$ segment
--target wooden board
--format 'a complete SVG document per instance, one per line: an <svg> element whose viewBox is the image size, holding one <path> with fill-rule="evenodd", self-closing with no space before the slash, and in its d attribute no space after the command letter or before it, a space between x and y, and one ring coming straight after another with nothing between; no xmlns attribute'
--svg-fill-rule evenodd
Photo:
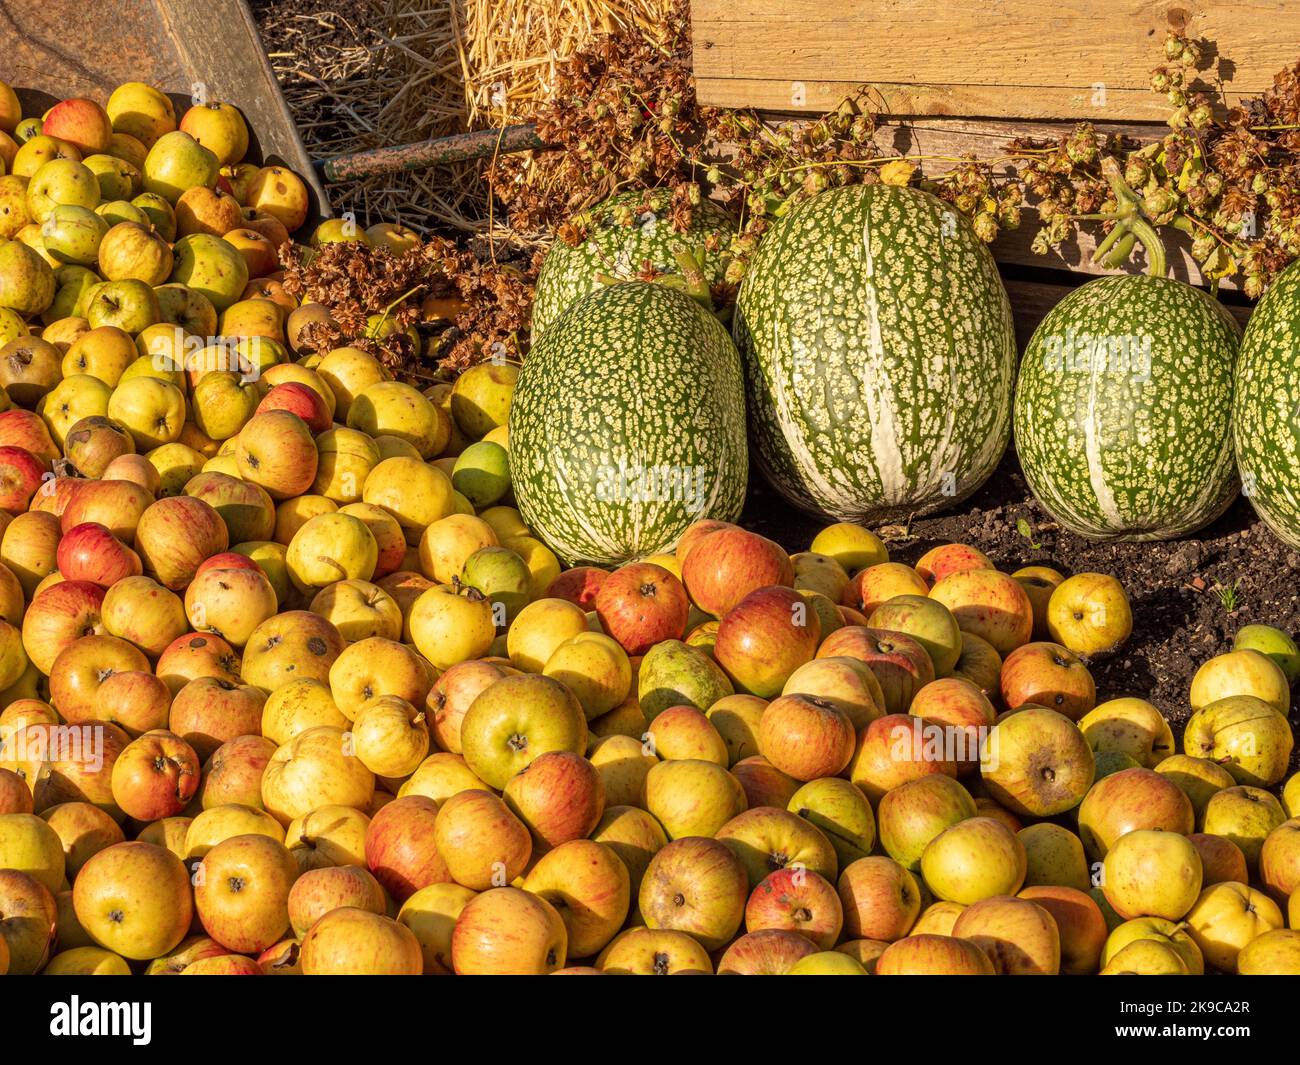
<svg viewBox="0 0 1300 1065"><path fill-rule="evenodd" d="M194 93L234 103L245 113L250 129L250 160L284 163L305 179L313 198L309 224L331 212L267 59L245 0L116 0L100 4L79 0L0 0L0 52L5 58L0 76L18 90L26 113L40 114L60 98L83 95L103 103L114 87L126 81L143 81L166 91L177 104L178 114L189 107Z"/></svg>
<svg viewBox="0 0 1300 1065"><path fill-rule="evenodd" d="M704 104L784 111L826 111L862 84L870 85L885 112L906 115L948 115L1136 121L1162 121L1169 108L1149 87L1150 69L1163 60L1163 40L1168 29L1182 29L1193 38L1214 42L1198 85L1231 101L1262 92L1300 53L1300 12L1292 0L863 0L691 0L697 95Z"/></svg>

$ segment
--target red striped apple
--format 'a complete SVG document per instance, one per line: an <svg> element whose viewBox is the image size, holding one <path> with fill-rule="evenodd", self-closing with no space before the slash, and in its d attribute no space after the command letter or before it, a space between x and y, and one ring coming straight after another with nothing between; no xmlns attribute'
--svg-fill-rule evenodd
<svg viewBox="0 0 1300 1065"><path fill-rule="evenodd" d="M706 534L692 546L682 562L682 581L692 600L705 613L721 618L751 592L772 585L793 586L794 572L788 555L778 544L754 533L738 528L722 528Z"/></svg>
<svg viewBox="0 0 1300 1065"><path fill-rule="evenodd" d="M803 594L789 587L777 585L760 588L749 593L721 618L713 653L716 660L741 690L766 698L779 695L789 677L796 669L812 660L821 641L821 623Z"/></svg>
<svg viewBox="0 0 1300 1065"><path fill-rule="evenodd" d="M680 639L685 635L689 601L681 581L666 569L652 563L632 563L621 567L600 580L594 606L604 631L623 646L630 656L643 654L657 643L669 639ZM577 596L582 597L581 586L575 586Z"/></svg>

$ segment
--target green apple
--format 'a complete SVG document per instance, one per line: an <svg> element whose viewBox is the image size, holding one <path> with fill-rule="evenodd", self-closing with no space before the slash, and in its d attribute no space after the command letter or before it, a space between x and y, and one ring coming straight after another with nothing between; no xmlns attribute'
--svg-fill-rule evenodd
<svg viewBox="0 0 1300 1065"><path fill-rule="evenodd" d="M181 283L169 283L154 288L160 307L161 321L180 326L191 335L204 338L214 336L218 326L218 315L210 300L203 294Z"/></svg>
<svg viewBox="0 0 1300 1065"><path fill-rule="evenodd" d="M28 335L29 330L22 316L8 308L0 307L0 346L21 336Z"/></svg>
<svg viewBox="0 0 1300 1065"><path fill-rule="evenodd" d="M133 198L131 204L140 209L162 237L169 242L175 239L176 222L173 206L165 197L157 193L145 192Z"/></svg>
<svg viewBox="0 0 1300 1065"><path fill-rule="evenodd" d="M46 248L52 256L63 263L87 265L97 261L100 245L109 228L104 219L88 208L69 204L60 204L53 209L41 227L42 239Z"/></svg>
<svg viewBox="0 0 1300 1065"><path fill-rule="evenodd" d="M174 244L175 259L171 280L184 284L206 296L218 311L222 311L240 299L248 281L248 269L245 259L231 243L209 234L197 233L183 238Z"/></svg>
<svg viewBox="0 0 1300 1065"><path fill-rule="evenodd" d="M127 200L141 190L142 177L139 170L127 160L106 154L94 154L83 159L83 165L95 175L99 186L101 200Z"/></svg>
<svg viewBox="0 0 1300 1065"><path fill-rule="evenodd" d="M143 176L144 191L164 196L173 206L184 192L193 187L213 187L218 176L220 167L218 157L187 133L177 130L165 134L156 141L149 151L145 161Z"/></svg>
<svg viewBox="0 0 1300 1065"><path fill-rule="evenodd" d="M92 329L111 324L134 336L160 320L158 299L152 288L145 282L133 279L101 283L89 298L86 310L86 317Z"/></svg>
<svg viewBox="0 0 1300 1065"><path fill-rule="evenodd" d="M6 307L22 315L34 315L43 312L54 299L55 285L53 270L44 259L24 243L14 240L0 246L0 307Z"/></svg>
<svg viewBox="0 0 1300 1065"><path fill-rule="evenodd" d="M682 641L666 640L655 645L644 656L638 676L638 700L648 723L670 706L687 705L705 711L721 698L734 694L734 689L726 675L712 658Z"/></svg>
<svg viewBox="0 0 1300 1065"><path fill-rule="evenodd" d="M837 855L840 868L870 854L876 837L876 824L869 801L859 788L850 781L839 777L828 777L807 782L797 790L786 808L821 830L831 843Z"/></svg>
<svg viewBox="0 0 1300 1065"><path fill-rule="evenodd" d="M1289 683L1293 685L1300 676L1300 649L1290 635L1276 627L1260 624L1251 624L1240 629L1234 638L1233 650L1255 650L1271 658L1283 671Z"/></svg>
<svg viewBox="0 0 1300 1065"><path fill-rule="evenodd" d="M27 214L26 199L27 179L12 175L0 176L0 239L12 239L31 220Z"/></svg>
<svg viewBox="0 0 1300 1065"><path fill-rule="evenodd" d="M80 313L85 310L85 302L92 289L102 281L92 270L80 265L64 265L55 271L56 291L54 299L42 316L42 320L47 325L63 318L84 316Z"/></svg>
<svg viewBox="0 0 1300 1065"><path fill-rule="evenodd" d="M949 677L955 667L962 650L961 632L955 618L946 606L936 600L920 595L898 595L878 606L871 614L868 623L870 627L904 633L920 643L929 655L937 678Z"/></svg>
<svg viewBox="0 0 1300 1065"><path fill-rule="evenodd" d="M82 163L69 159L53 159L41 166L32 176L27 187L27 212L32 221L42 225L56 205L67 204L93 209L100 203L99 185L95 175Z"/></svg>
<svg viewBox="0 0 1300 1065"><path fill-rule="evenodd" d="M507 625L528 604L531 581L531 574L522 557L511 549L498 546L487 546L475 550L464 562L461 575L462 583L479 591L496 607L500 604ZM318 450L325 452L328 432L318 437Z"/></svg>
<svg viewBox="0 0 1300 1065"><path fill-rule="evenodd" d="M139 207L124 199L119 199L103 203L94 210L111 226L124 222L132 222L140 225L147 226L152 224L148 215Z"/></svg>
<svg viewBox="0 0 1300 1065"><path fill-rule="evenodd" d="M585 716L576 696L561 682L539 674L521 674L500 679L481 692L470 705L462 721L461 734L464 759L474 773L494 788L502 789L510 779L543 753L558 751L585 752L588 734Z"/></svg>
<svg viewBox="0 0 1300 1065"><path fill-rule="evenodd" d="M20 120L15 127L13 135L17 143L21 145L36 137L41 135L43 127L43 120L35 115Z"/></svg>
<svg viewBox="0 0 1300 1065"><path fill-rule="evenodd" d="M452 476L452 482L455 489L465 495L477 509L492 505L499 501L510 488L509 458L506 449L494 442L480 441L468 446L455 461Z"/></svg>

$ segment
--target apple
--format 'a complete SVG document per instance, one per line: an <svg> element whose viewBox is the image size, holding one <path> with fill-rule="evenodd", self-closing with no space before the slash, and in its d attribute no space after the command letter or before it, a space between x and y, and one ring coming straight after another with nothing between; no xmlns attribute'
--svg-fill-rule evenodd
<svg viewBox="0 0 1300 1065"><path fill-rule="evenodd" d="M858 659L869 665L881 686L885 711L889 714L906 714L917 691L935 679L932 661L928 652L913 638L902 633L850 625L836 630L823 641L817 652L817 658L846 656Z"/></svg>
<svg viewBox="0 0 1300 1065"><path fill-rule="evenodd" d="M623 703L630 695L632 672L629 656L618 643L602 633L581 632L559 645L547 661L543 671L544 675L560 681L576 695L588 720L601 716Z"/></svg>
<svg viewBox="0 0 1300 1065"><path fill-rule="evenodd" d="M507 806L525 824L532 835L538 854L568 841L587 837L599 821L605 805L604 785L601 775L585 757L569 751L554 751L540 755L506 783L503 794Z"/></svg>
<svg viewBox="0 0 1300 1065"><path fill-rule="evenodd" d="M297 679L313 679L328 682L330 670L345 647L345 640L332 623L314 612L293 610L281 613L261 623L254 631L245 646L241 672L243 681L271 692L281 685Z"/></svg>
<svg viewBox="0 0 1300 1065"><path fill-rule="evenodd" d="M996 570L979 568L953 572L937 581L929 594L951 611L961 629L986 639L1003 657L1029 641L1032 631L1032 605L1020 584L1011 577Z"/></svg>
<svg viewBox="0 0 1300 1065"><path fill-rule="evenodd" d="M1199 854L1193 844L1183 836L1172 832L1143 829L1125 834L1106 853L1101 886L1107 899L1118 914L1127 920L1142 916L1162 917L1173 920L1183 917L1196 901L1201 889L1203 872Z"/></svg>
<svg viewBox="0 0 1300 1065"><path fill-rule="evenodd" d="M199 794L200 805L205 809L232 803L261 808L261 781L266 767L276 748L274 742L261 735L241 735L225 742L212 754L203 768Z"/></svg>
<svg viewBox="0 0 1300 1065"><path fill-rule="evenodd" d="M1269 625L1251 624L1240 628L1234 637L1233 650L1255 650L1273 659L1282 669L1289 683L1294 684L1300 677L1300 649L1288 633Z"/></svg>
<svg viewBox="0 0 1300 1065"><path fill-rule="evenodd" d="M744 866L725 842L699 837L676 839L659 850L650 861L639 889L639 909L647 927L685 932L694 938L707 950L718 950L733 938L742 921L750 888Z"/></svg>
<svg viewBox="0 0 1300 1065"><path fill-rule="evenodd" d="M434 830L434 845L444 860L451 877L464 886L479 891L508 884L523 871L531 854L532 845L527 826L495 795L487 791L469 790L450 797L438 812Z"/></svg>
<svg viewBox="0 0 1300 1065"><path fill-rule="evenodd" d="M860 659L846 656L818 657L797 668L787 679L781 691L782 695L801 695L818 698L831 703L844 713L856 729L861 729L875 719L884 715L884 693L870 666Z"/></svg>
<svg viewBox="0 0 1300 1065"><path fill-rule="evenodd" d="M1246 786L1235 786L1218 791L1207 803L1200 819L1202 831L1232 841L1242 852L1248 867L1253 871L1259 868L1262 848L1267 837L1287 820L1285 811L1273 795L1263 789Z"/></svg>
<svg viewBox="0 0 1300 1065"><path fill-rule="evenodd" d="M758 738L760 753L778 769L801 781L836 776L848 765L853 756L856 737L852 723L846 715L829 700L802 695L782 695L767 705L760 721Z"/></svg>
<svg viewBox="0 0 1300 1065"><path fill-rule="evenodd" d="M63 843L57 832L42 818L29 813L0 815L0 868L17 870L33 876L51 891L58 890L65 873L66 860Z"/></svg>
<svg viewBox="0 0 1300 1065"><path fill-rule="evenodd" d="M692 600L705 613L722 618L753 590L774 585L793 586L794 574L788 555L778 544L756 534L737 528L721 528L703 536L682 559L682 581Z"/></svg>
<svg viewBox="0 0 1300 1065"><path fill-rule="evenodd" d="M909 710L910 715L919 719L927 729L939 729L950 737L954 764L960 777L978 771L980 746L985 736L994 725L996 713L986 694L970 681L954 675L925 685L916 693Z"/></svg>
<svg viewBox="0 0 1300 1065"><path fill-rule="evenodd" d="M704 713L689 705L668 708L649 725L645 746L651 757L655 755L664 760L696 759L713 762L725 768L730 765L730 756L722 736Z"/></svg>
<svg viewBox="0 0 1300 1065"><path fill-rule="evenodd" d="M76 724L95 719L98 691L104 680L118 671L148 671L148 660L137 648L125 641L107 635L93 635L79 638L68 645L55 660L50 683L50 700L66 721Z"/></svg>
<svg viewBox="0 0 1300 1065"><path fill-rule="evenodd" d="M60 517L61 527L65 532L78 525L92 522L104 525L121 541L130 546L135 544L137 527L144 512L154 501L153 494L139 485L126 480L110 479L114 473L113 465L125 458L141 458L130 454L118 459L105 470L105 480L82 482L72 495Z"/></svg>
<svg viewBox="0 0 1300 1065"><path fill-rule="evenodd" d="M1187 837L1197 850L1202 862L1204 886L1227 881L1247 882L1249 878L1245 857L1240 847L1231 840L1215 835L1196 833Z"/></svg>
<svg viewBox="0 0 1300 1065"><path fill-rule="evenodd" d="M594 957L610 942L624 924L630 905L630 881L627 869L611 848L587 839L574 839L561 844L541 856L528 873L523 884L524 889L550 903L560 915L566 927L568 952L571 957Z"/></svg>
<svg viewBox="0 0 1300 1065"><path fill-rule="evenodd" d="M170 244L149 226L124 220L107 229L98 247L98 263L102 276L109 281L135 279L151 286L160 286L168 280L173 266L173 254Z"/></svg>
<svg viewBox="0 0 1300 1065"><path fill-rule="evenodd" d="M972 903L958 918L952 931L955 936L972 942L989 956L999 975L1058 975L1061 965L1061 941L1056 923L1048 911L1030 900L1011 896L995 896Z"/></svg>
<svg viewBox="0 0 1300 1065"><path fill-rule="evenodd" d="M170 729L190 744L201 759L208 759L226 742L244 736L257 736L260 730L265 695L260 689L247 685L237 685L217 677L199 677L190 681L175 694L170 711Z"/></svg>
<svg viewBox="0 0 1300 1065"><path fill-rule="evenodd" d="M1066 975L1088 975L1097 972L1108 935L1107 923L1097 903L1086 892L1067 886L1036 885L1023 888L1018 897L1033 902L1049 914L1057 926L1060 942L1060 972Z"/></svg>
<svg viewBox="0 0 1300 1065"><path fill-rule="evenodd" d="M826 597L833 604L838 603L849 581L849 575L835 558L809 550L791 555L791 562L795 572L794 587L801 591L811 593L816 592Z"/></svg>
<svg viewBox="0 0 1300 1065"><path fill-rule="evenodd" d="M1132 612L1124 588L1115 577L1097 573L1080 573L1065 579L1052 593L1048 603L1047 624L1052 640L1077 654L1086 655L1108 654L1118 648L1132 632Z"/></svg>
<svg viewBox="0 0 1300 1065"><path fill-rule="evenodd" d="M872 971L876 975L932 975L936 976L995 975L996 970L991 960L974 942L945 935L914 934L889 945L879 956Z"/></svg>
<svg viewBox="0 0 1300 1065"><path fill-rule="evenodd" d="M139 841L118 843L97 853L83 866L73 886L73 904L78 922L100 946L128 959L144 960L162 957L178 945L189 930L193 909L189 874L180 859L161 847Z"/></svg>
<svg viewBox="0 0 1300 1065"><path fill-rule="evenodd" d="M740 783L748 808L767 806L787 807L799 788L801 782L778 769L760 755L743 759L732 767L731 776Z"/></svg>
<svg viewBox="0 0 1300 1065"><path fill-rule="evenodd" d="M764 928L741 936L734 940L719 960L717 971L719 975L785 975L797 961L818 951L818 947L806 936L799 933L772 928ZM634 929L629 931L645 932L645 929ZM631 934L625 931L620 938ZM695 949L702 950L696 943Z"/></svg>
<svg viewBox="0 0 1300 1065"><path fill-rule="evenodd" d="M680 641L668 640L657 645L642 658L637 681L637 701L647 721L652 721L662 711L672 706L687 705L705 711L723 697L734 694L734 688L724 672L711 657Z"/></svg>
<svg viewBox="0 0 1300 1065"><path fill-rule="evenodd" d="M436 843L439 808L436 802L422 795L406 795L386 804L372 818L365 834L365 864L390 894L401 903L420 889L435 883L449 882L454 878ZM527 860L528 840L518 834L519 825L509 836L524 853L516 871L522 870ZM463 819L466 823L466 833L473 829L469 815L458 815L447 823L452 826ZM483 856L490 871L492 862L506 859L499 853ZM462 809L472 813L477 809L473 800L461 800ZM467 867L481 856L469 855L462 858ZM488 804L482 808L499 812L505 808ZM491 793L462 792L472 796Z"/></svg>
<svg viewBox="0 0 1300 1065"><path fill-rule="evenodd" d="M1101 970L1100 975L1148 975L1157 976L1190 975L1186 962L1173 948L1154 940L1139 940L1129 944L1116 953L1108 964Z"/></svg>
<svg viewBox="0 0 1300 1065"><path fill-rule="evenodd" d="M1285 927L1285 920L1279 907L1265 894L1244 884L1228 882L1211 885L1203 890L1185 917L1187 928L1208 965L1228 973L1236 972L1239 954L1250 943L1265 933Z"/></svg>
<svg viewBox="0 0 1300 1065"><path fill-rule="evenodd" d="M1196 818L1199 820L1210 797L1218 791L1235 785L1235 780L1225 768L1208 759L1176 754L1165 758L1154 767L1159 774L1170 780L1184 792L1192 803Z"/></svg>
<svg viewBox="0 0 1300 1065"><path fill-rule="evenodd" d="M319 457L311 430L301 418L286 410L273 410L252 416L237 435L236 458L240 476L262 487L277 501L308 493L317 475Z"/></svg>
<svg viewBox="0 0 1300 1065"><path fill-rule="evenodd" d="M869 854L874 844L876 832L875 817L865 795L849 781L839 778L824 778L806 783L790 798L786 809L818 828L833 845L840 869Z"/></svg>
<svg viewBox="0 0 1300 1065"><path fill-rule="evenodd" d="M1237 958L1237 972L1241 975L1300 975L1300 931L1277 929L1265 933L1255 938L1240 951Z"/></svg>
<svg viewBox="0 0 1300 1065"><path fill-rule="evenodd" d="M891 714L875 720L859 732L856 749L847 771L849 778L870 799L878 802L885 793L909 781L935 774L956 777L956 757L967 757L965 751L956 751L945 729L928 724L920 718L904 714Z"/></svg>
<svg viewBox="0 0 1300 1065"><path fill-rule="evenodd" d="M605 973L644 975L684 975L711 974L713 970L708 952L695 938L683 932L634 927L621 932L601 953L597 959L597 966Z"/></svg>
<svg viewBox="0 0 1300 1065"><path fill-rule="evenodd" d="M866 967L853 956L837 950L815 953L799 960L790 969L786 975L844 976L853 975L869 975Z"/></svg>
<svg viewBox="0 0 1300 1065"><path fill-rule="evenodd" d="M14 733L0 757L8 768L24 777L34 794L33 808L38 813L57 803L76 801L92 803L117 818L121 812L112 795L111 778L114 764L130 741L125 732L109 722L89 722L78 725L63 725L34 721Z"/></svg>
<svg viewBox="0 0 1300 1065"><path fill-rule="evenodd" d="M1263 842L1258 861L1260 879L1264 887L1274 899L1280 903L1286 900L1300 888L1300 819L1292 818L1273 828Z"/></svg>
<svg viewBox="0 0 1300 1065"><path fill-rule="evenodd" d="M819 531L813 539L810 550L832 558L849 573L854 573L870 566L888 561L888 552L884 544L874 533L862 526L851 522L839 522L830 525Z"/></svg>
<svg viewBox="0 0 1300 1065"><path fill-rule="evenodd" d="M1151 917L1126 921L1112 929L1108 936L1100 958L1102 965L1108 965L1121 950L1136 941L1145 940L1153 941L1169 948L1182 960L1187 972L1193 975L1202 975L1204 971L1203 957L1185 922L1176 922L1161 918Z"/></svg>
<svg viewBox="0 0 1300 1065"><path fill-rule="evenodd" d="M653 755L646 753L643 742L637 738L625 735L610 735L595 739L589 751L589 759L601 777L608 806L634 805L640 799L648 771L659 762Z"/></svg>
<svg viewBox="0 0 1300 1065"><path fill-rule="evenodd" d="M830 950L838 940L843 922L843 907L835 887L819 874L803 869L782 868L771 873L754 888L745 907L745 929L750 933L766 929L778 929L796 932L807 937L822 950Z"/></svg>
<svg viewBox="0 0 1300 1065"><path fill-rule="evenodd" d="M420 945L423 957L425 975L452 975L451 951L453 931L458 917L468 903L477 893L458 884L442 883L429 885L409 897L402 905L396 920L412 931Z"/></svg>
<svg viewBox="0 0 1300 1065"><path fill-rule="evenodd" d="M302 973L306 975L374 975L385 976L420 975L423 971L423 957L419 941L409 928L387 917L360 908L344 906L327 913L316 922L301 942L299 958Z"/></svg>
<svg viewBox="0 0 1300 1065"><path fill-rule="evenodd" d="M920 870L921 857L931 840L941 832L962 820L977 816L975 802L965 788L953 778L943 775L931 775L910 781L886 793L878 802L878 815L880 840L889 856L912 872Z"/></svg>
<svg viewBox="0 0 1300 1065"><path fill-rule="evenodd" d="M0 307L8 308L24 316L38 314L48 308L54 297L55 291L54 275L47 261L20 240L11 240L0 246Z"/></svg>
<svg viewBox="0 0 1300 1065"><path fill-rule="evenodd" d="M748 805L745 794L737 778L717 764L700 760L680 760L660 763L651 768L645 779L645 794L642 804L663 826L670 839L692 836L712 836Z"/></svg>
<svg viewBox="0 0 1300 1065"><path fill-rule="evenodd" d="M1024 845L1010 828L987 815L964 819L934 837L922 853L921 871L926 883L938 898L969 906L981 900L1000 895L1013 895L1023 884L1027 869L1027 857Z"/></svg>
<svg viewBox="0 0 1300 1065"><path fill-rule="evenodd" d="M597 599L600 589L610 575L609 571L594 566L577 566L564 572L553 581L546 591L546 597L563 599L573 603L585 611L597 610Z"/></svg>
<svg viewBox="0 0 1300 1065"><path fill-rule="evenodd" d="M198 567L206 558L226 550L229 545L228 531L219 514L206 501L190 496L177 496L161 499L150 505L140 517L136 533L136 544L147 572L164 586L174 591L183 589L193 580Z"/></svg>
<svg viewBox="0 0 1300 1065"><path fill-rule="evenodd" d="M931 598L920 595L899 595L876 607L869 615L868 624L871 628L903 633L915 639L929 653L936 678L949 676L955 667L961 652L961 636L957 621L944 605Z"/></svg>
<svg viewBox="0 0 1300 1065"><path fill-rule="evenodd" d="M731 819L717 831L716 837L735 853L749 877L751 890L774 870L790 867L799 867L819 874L829 881L834 879L838 866L835 852L826 836L812 824L783 808L769 807L752 807Z"/></svg>
<svg viewBox="0 0 1300 1065"><path fill-rule="evenodd" d="M508 668L482 661L467 661L453 665L440 676L429 692L426 703L431 715L430 726L433 737L444 750L461 754L460 730L463 719L474 699L493 683L505 676Z"/></svg>
<svg viewBox="0 0 1300 1065"><path fill-rule="evenodd" d="M112 123L104 108L94 101L83 98L71 98L60 101L44 115L42 134L65 141L73 145L85 155L106 152L111 145Z"/></svg>
<svg viewBox="0 0 1300 1065"><path fill-rule="evenodd" d="M981 747L981 774L991 797L1016 814L1049 818L1079 805L1093 783L1095 770L1094 756L1077 726L1066 716L1044 707L1027 707L1003 718L988 734Z"/></svg>
<svg viewBox="0 0 1300 1065"><path fill-rule="evenodd" d="M1083 662L1065 648L1050 642L1027 643L1013 651L1004 661L1000 677L1001 694L1008 709L1014 710L1026 704L1049 707L1073 721L1079 720L1095 706L1096 690L1092 676Z"/></svg>
<svg viewBox="0 0 1300 1065"><path fill-rule="evenodd" d="M300 939L326 914L341 907L350 906L381 915L385 913L387 903L385 894L379 882L366 869L353 865L324 867L303 872L297 876L295 862L295 878L287 897L287 915L294 934Z"/></svg>
<svg viewBox="0 0 1300 1065"><path fill-rule="evenodd" d="M461 791L472 789L488 790L488 786L468 768L462 756L438 751L426 758L419 768L399 789L398 796L422 795L440 803Z"/></svg>
<svg viewBox="0 0 1300 1065"><path fill-rule="evenodd" d="M0 869L0 944L0 960L7 961L7 975L34 975L42 969L54 948L58 918L58 910L55 898L47 888L34 877L15 869Z"/></svg>
<svg viewBox="0 0 1300 1065"><path fill-rule="evenodd" d="M785 586L769 586L752 591L721 618L713 655L739 688L766 699L779 694L791 673L814 658L821 635L820 621L801 592Z"/></svg>
<svg viewBox="0 0 1300 1065"><path fill-rule="evenodd" d="M860 607L867 616L885 602L900 595L912 594L922 596L929 595L929 585L913 568L901 563L885 562L870 566L858 572L842 592L840 602L843 606Z"/></svg>
<svg viewBox="0 0 1300 1065"><path fill-rule="evenodd" d="M1017 835L1025 848L1027 857L1026 886L1067 886L1079 891L1086 891L1092 886L1089 866L1080 839L1068 829L1050 822L1040 822L1018 830Z"/></svg>
<svg viewBox="0 0 1300 1065"><path fill-rule="evenodd" d="M837 889L844 911L844 933L850 937L892 942L906 937L921 909L921 892L916 880L908 870L890 858L876 856L862 858L848 865L839 876Z"/></svg>
<svg viewBox="0 0 1300 1065"><path fill-rule="evenodd" d="M206 853L195 872L195 907L205 930L216 941L236 952L259 953L276 943L289 927L289 898L299 871L296 861L281 842L263 835L245 834L225 839Z"/></svg>
<svg viewBox="0 0 1300 1065"><path fill-rule="evenodd" d="M1186 723L1183 738L1184 753L1192 756L1207 758L1224 767L1238 783L1267 789L1285 778L1294 741L1291 728L1284 714L1269 703L1252 695L1236 695L1210 702L1198 709ZM1233 652L1237 654L1254 654L1254 652Z"/></svg>
<svg viewBox="0 0 1300 1065"><path fill-rule="evenodd" d="M1079 727L1090 747L1096 752L1111 751L1129 755L1140 765L1153 768L1173 754L1174 742L1169 723L1155 706L1145 700L1134 698L1121 698L1107 701L1095 707L1079 720Z"/></svg>
<svg viewBox="0 0 1300 1065"><path fill-rule="evenodd" d="M333 804L364 809L369 805L374 793L374 775L352 754L343 730L329 726L315 726L300 733L275 752L265 771L262 782L262 798L265 809L285 825L322 805Z"/></svg>
<svg viewBox="0 0 1300 1065"><path fill-rule="evenodd" d="M484 656L492 647L496 631L492 606L480 593L455 586L433 585L422 593L411 607L405 626L412 641L428 661L438 669L444 670L459 662Z"/></svg>
<svg viewBox="0 0 1300 1065"><path fill-rule="evenodd" d="M567 955L567 932L561 917L547 901L539 896L513 887L498 887L484 892L468 902L457 920L452 937L452 964L457 975L543 975L564 967Z"/></svg>
<svg viewBox="0 0 1300 1065"><path fill-rule="evenodd" d="M144 734L130 742L117 758L112 771L112 790L114 802L128 815L142 821L151 821L181 813L196 793L200 782L200 760L192 747L175 734L164 730L155 730Z"/></svg>
<svg viewBox="0 0 1300 1065"><path fill-rule="evenodd" d="M68 529L60 539L56 557L59 571L66 580L87 581L98 584L106 589L123 578L142 574L142 564L139 555L116 538L107 527L99 523L87 522Z"/></svg>
<svg viewBox="0 0 1300 1065"><path fill-rule="evenodd" d="M689 601L681 581L669 571L651 563L631 563L600 579L594 599L594 607L605 631L633 655L643 654L656 644L667 639L680 639L685 633ZM581 606L583 595L579 586L574 586L578 591L574 602Z"/></svg>
<svg viewBox="0 0 1300 1065"><path fill-rule="evenodd" d="M290 823L285 834L285 843L303 871L335 865L366 865L365 844L371 818L355 808L335 805L325 805Z"/></svg>
<svg viewBox="0 0 1300 1065"><path fill-rule="evenodd" d="M1288 712L1290 705L1290 683L1284 671L1272 658L1257 651L1245 649L1215 656L1200 666L1193 678L1189 698L1194 711L1198 711L1217 701L1235 696L1251 696L1264 701L1284 715Z"/></svg>
<svg viewBox="0 0 1300 1065"><path fill-rule="evenodd" d="M1110 775L1096 782L1088 792L1080 806L1078 814L1080 836L1089 855L1094 860L1101 860L1118 839L1130 832L1141 829L1159 829L1187 836L1194 830L1194 813L1190 800L1174 783L1156 772L1142 768L1132 768Z"/></svg>
<svg viewBox="0 0 1300 1065"><path fill-rule="evenodd" d="M29 814L33 812L33 794L23 777L9 769L0 769L0 814L25 813Z"/></svg>
<svg viewBox="0 0 1300 1065"><path fill-rule="evenodd" d="M509 779L542 754L553 751L585 752L587 744L586 720L578 700L564 685L549 677L533 674L504 677L483 691L473 702L462 721L461 736L465 760L475 773L495 788L503 788Z"/></svg>

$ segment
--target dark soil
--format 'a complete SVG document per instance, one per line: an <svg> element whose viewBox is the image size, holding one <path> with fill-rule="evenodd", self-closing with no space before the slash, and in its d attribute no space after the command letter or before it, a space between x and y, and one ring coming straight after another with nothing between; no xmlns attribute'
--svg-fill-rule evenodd
<svg viewBox="0 0 1300 1065"><path fill-rule="evenodd" d="M914 520L906 532L884 537L893 559L912 564L929 548L947 542L962 542L983 550L1001 570L1012 571L1028 564L1049 565L1068 575L1085 571L1111 573L1124 584L1132 605L1135 627L1131 638L1116 654L1089 663L1097 684L1098 702L1127 694L1153 701L1176 726L1191 714L1187 699L1192 674L1210 656L1229 650L1236 630L1249 623L1271 624L1295 635L1300 629L1300 552L1281 543L1256 516L1248 500L1239 497L1225 515L1192 538L1166 542L1096 543L1060 529L1031 495L1013 452L1009 451L990 480L975 496L952 511ZM778 541L790 551L805 550L823 523L793 509L755 474L742 524ZM1017 530L1018 518L1029 523L1033 543ZM1229 589L1235 589L1235 604L1230 611L1224 604Z"/></svg>

